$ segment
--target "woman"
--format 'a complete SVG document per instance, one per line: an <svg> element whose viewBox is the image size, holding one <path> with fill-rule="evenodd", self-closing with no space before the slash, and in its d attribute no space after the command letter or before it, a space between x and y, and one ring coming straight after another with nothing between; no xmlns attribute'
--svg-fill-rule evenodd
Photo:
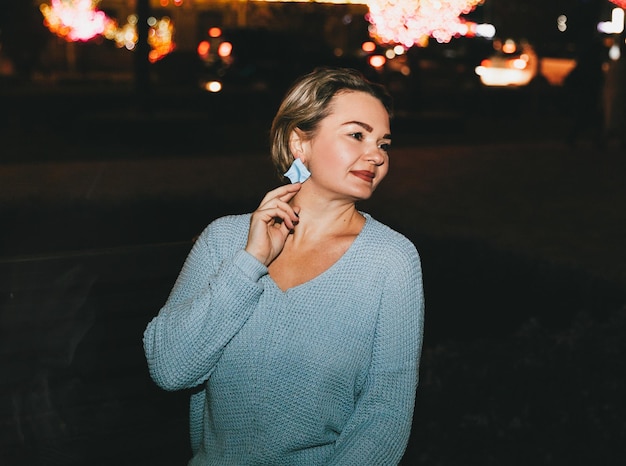
<svg viewBox="0 0 626 466"><path fill-rule="evenodd" d="M193 457L189 465L394 465L401 460L410 432L422 339L423 297L419 256L411 241L356 209L355 202L369 198L388 172L390 136L390 99L381 87L365 80L358 72L344 69L318 69L294 83L277 112L271 128L272 158L280 173L287 171L296 181L268 192L254 213L227 217L213 221L197 240L165 305L145 330L144 345L151 377L166 390L192 388L190 419Z"/></svg>

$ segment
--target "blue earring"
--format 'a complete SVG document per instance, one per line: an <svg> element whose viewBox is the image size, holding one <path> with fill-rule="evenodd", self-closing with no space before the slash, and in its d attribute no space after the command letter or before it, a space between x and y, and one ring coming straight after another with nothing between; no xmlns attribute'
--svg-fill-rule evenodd
<svg viewBox="0 0 626 466"><path fill-rule="evenodd" d="M295 183L299 182L301 183L305 181L309 178L311 174L306 167L299 158L296 158L292 164L289 169L284 175L285 176L290 179L291 183Z"/></svg>

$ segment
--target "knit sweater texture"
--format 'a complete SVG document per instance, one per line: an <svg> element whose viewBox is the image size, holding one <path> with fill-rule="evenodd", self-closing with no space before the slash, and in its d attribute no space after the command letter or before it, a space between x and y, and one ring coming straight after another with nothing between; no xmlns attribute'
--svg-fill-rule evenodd
<svg viewBox="0 0 626 466"><path fill-rule="evenodd" d="M165 390L193 389L190 402L190 431L193 456L188 465L287 465L302 466L331 465L357 466L398 464L405 450L411 429L423 333L424 305L420 260L414 245L405 237L364 213L366 221L362 230L342 257L321 275L283 292L273 281L266 267L245 250L251 214L223 217L212 222L197 239L165 305L144 332L144 348L150 373L154 381Z"/></svg>

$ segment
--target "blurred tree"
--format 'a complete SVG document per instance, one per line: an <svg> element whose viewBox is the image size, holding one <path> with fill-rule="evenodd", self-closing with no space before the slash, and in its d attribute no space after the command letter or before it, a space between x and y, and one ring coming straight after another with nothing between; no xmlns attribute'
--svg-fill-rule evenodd
<svg viewBox="0 0 626 466"><path fill-rule="evenodd" d="M28 79L37 67L40 55L49 37L49 33L43 24L43 18L39 10L38 5L31 1L23 0L0 0L0 44L5 55L13 62L14 68L19 77Z"/></svg>

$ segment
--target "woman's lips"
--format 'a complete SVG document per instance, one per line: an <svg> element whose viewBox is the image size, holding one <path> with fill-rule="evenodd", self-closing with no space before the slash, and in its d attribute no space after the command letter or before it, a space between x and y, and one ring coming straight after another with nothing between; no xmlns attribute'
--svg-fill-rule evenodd
<svg viewBox="0 0 626 466"><path fill-rule="evenodd" d="M375 176L374 173L366 170L359 170L357 171L351 171L351 174L363 180L368 182L372 182Z"/></svg>

